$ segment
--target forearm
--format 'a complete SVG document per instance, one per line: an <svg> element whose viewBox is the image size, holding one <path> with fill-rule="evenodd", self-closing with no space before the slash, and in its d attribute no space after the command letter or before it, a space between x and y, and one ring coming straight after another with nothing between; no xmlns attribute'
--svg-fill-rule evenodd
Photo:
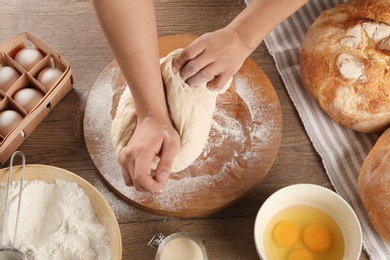
<svg viewBox="0 0 390 260"><path fill-rule="evenodd" d="M93 4L102 29L117 61L128 83L133 96L138 117L141 118L152 115L165 113L167 116L167 111L160 69L154 6L152 0L94 0Z"/></svg>
<svg viewBox="0 0 390 260"><path fill-rule="evenodd" d="M227 26L237 32L242 43L252 52L270 32L278 25L295 12L309 0L254 0Z"/></svg>

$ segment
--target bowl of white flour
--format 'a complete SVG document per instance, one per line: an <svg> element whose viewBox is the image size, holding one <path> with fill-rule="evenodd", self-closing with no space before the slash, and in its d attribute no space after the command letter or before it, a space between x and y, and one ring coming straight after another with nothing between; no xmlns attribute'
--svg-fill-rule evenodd
<svg viewBox="0 0 390 260"><path fill-rule="evenodd" d="M64 169L43 165L26 165L21 204L15 246L27 255L29 260L40 260L44 259L59 260L71 259L76 260L105 260L109 259L116 260L122 258L122 247L120 230L115 216L109 204L96 188L80 177ZM3 244L11 245L13 241L19 194L21 167L14 166L8 200L7 224ZM0 207L4 207L5 203L6 185L9 168L0 169ZM0 224L4 219L4 210L0 210ZM1 233L4 227L0 226Z"/></svg>

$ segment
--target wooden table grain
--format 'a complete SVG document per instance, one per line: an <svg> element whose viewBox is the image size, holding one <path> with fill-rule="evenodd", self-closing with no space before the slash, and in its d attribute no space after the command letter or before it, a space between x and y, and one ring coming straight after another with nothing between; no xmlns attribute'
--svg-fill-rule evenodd
<svg viewBox="0 0 390 260"><path fill-rule="evenodd" d="M90 0L66 0L46 1L15 0L1 1L0 16L0 44L22 31L27 31L45 41L60 53L70 63L75 81L73 90L52 110L48 116L25 141L19 149L25 153L28 163L57 166L73 172L88 181L100 191L110 204L118 220L122 236L124 260L139 259L154 259L156 251L146 245L152 236L159 232L167 235L179 231L190 232L203 241L208 252L209 260L228 259L238 259L247 260L258 259L254 243L253 230L255 218L258 210L266 198L279 189L288 185L299 183L312 183L333 189L319 157L307 135L297 112L276 69L275 65L264 44L260 45L250 56L268 76L276 90L282 107L283 121L283 134L280 149L274 164L265 180L248 196L240 202L221 212L207 217L188 219L168 218L151 214L135 208L116 196L102 180L89 155L85 144L83 132L83 114L89 92L95 80L107 65L114 59L99 26ZM244 0L155 0L158 30L159 36L182 34L193 34L200 35L207 32L216 30L226 25L240 12L245 8ZM369 259L363 251L360 259Z"/></svg>

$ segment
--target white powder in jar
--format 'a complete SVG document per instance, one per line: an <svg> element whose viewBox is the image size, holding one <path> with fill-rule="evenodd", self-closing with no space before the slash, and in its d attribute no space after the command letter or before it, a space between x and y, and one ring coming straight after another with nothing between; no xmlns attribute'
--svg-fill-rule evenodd
<svg viewBox="0 0 390 260"><path fill-rule="evenodd" d="M159 256L159 260L203 260L204 258L203 252L201 248L194 240L187 236L183 235L178 235L163 244Z"/></svg>
<svg viewBox="0 0 390 260"><path fill-rule="evenodd" d="M111 259L111 251L109 245L109 239L105 227L99 223L98 219L90 201L83 189L73 182L58 180L53 183L46 183L42 181L25 181L23 189L21 206L15 247L19 249L26 254L29 260L104 260ZM8 245L12 245L14 235L17 205L19 198L19 189L20 181L12 182L9 192L9 204L4 244ZM6 188L6 184L0 184L0 201L1 205L0 214L0 223L3 223L4 217L4 212Z"/></svg>

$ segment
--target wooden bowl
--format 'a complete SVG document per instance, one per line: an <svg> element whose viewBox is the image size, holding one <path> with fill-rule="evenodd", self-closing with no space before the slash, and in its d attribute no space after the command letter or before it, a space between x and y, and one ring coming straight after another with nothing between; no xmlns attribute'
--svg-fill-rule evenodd
<svg viewBox="0 0 390 260"><path fill-rule="evenodd" d="M79 187L83 189L85 193L89 198L98 218L99 222L106 228L109 239L110 248L112 253L112 260L122 260L122 246L120 229L115 216L109 204L97 189L84 179L69 171L59 168L51 166L30 164L25 166L25 175L24 180L29 181L36 180L43 181L47 183L53 183L57 179L67 181L76 182ZM13 166L12 171L12 181L16 181L20 180L22 171L21 172L22 166ZM9 168L0 169L0 183L7 183Z"/></svg>

